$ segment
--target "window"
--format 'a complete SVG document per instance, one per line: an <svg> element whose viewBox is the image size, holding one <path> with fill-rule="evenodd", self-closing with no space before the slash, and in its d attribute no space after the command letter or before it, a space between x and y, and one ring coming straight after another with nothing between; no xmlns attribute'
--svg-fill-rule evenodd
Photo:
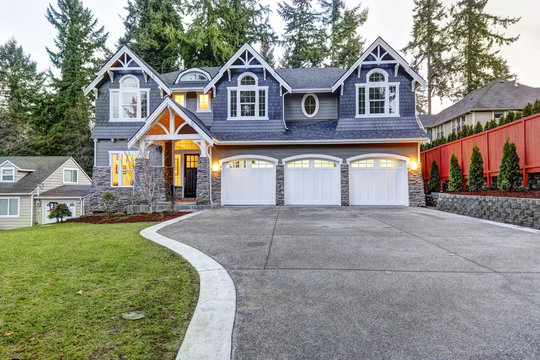
<svg viewBox="0 0 540 360"><path fill-rule="evenodd" d="M110 89L110 115L111 121L140 121L145 119L148 115L149 102L148 89L139 89L139 79L132 75L126 75L121 78L119 89Z"/></svg>
<svg viewBox="0 0 540 360"><path fill-rule="evenodd" d="M181 171L181 164L182 154L175 154L174 157L175 164L174 171L174 185L177 186L181 186L182 184Z"/></svg>
<svg viewBox="0 0 540 360"><path fill-rule="evenodd" d="M247 166L247 161L245 160L238 160L240 161L235 161L227 163L226 166L228 168L246 168Z"/></svg>
<svg viewBox="0 0 540 360"><path fill-rule="evenodd" d="M15 180L15 169L13 168L2 168L1 170L0 177L0 181L3 182L14 182Z"/></svg>
<svg viewBox="0 0 540 360"><path fill-rule="evenodd" d="M392 83L388 82L388 75L383 69L374 69L366 75L367 83L356 83L357 92L356 94L357 98L356 117L379 116L399 116L399 83Z"/></svg>
<svg viewBox="0 0 540 360"><path fill-rule="evenodd" d="M78 181L78 169L66 169L68 168L64 169L63 180L64 183L77 183Z"/></svg>
<svg viewBox="0 0 540 360"><path fill-rule="evenodd" d="M287 165L288 168L309 168L309 160L296 160L298 161L289 162Z"/></svg>
<svg viewBox="0 0 540 360"><path fill-rule="evenodd" d="M134 153L111 153L111 185L114 187L129 187L133 185L134 175L134 169L136 154Z"/></svg>
<svg viewBox="0 0 540 360"><path fill-rule="evenodd" d="M200 72L195 71L191 71L181 76L180 81L184 82L197 81L208 81L208 80L207 76Z"/></svg>
<svg viewBox="0 0 540 360"><path fill-rule="evenodd" d="M252 160L251 163L251 167L254 168L273 168L273 163L266 161L256 160Z"/></svg>
<svg viewBox="0 0 540 360"><path fill-rule="evenodd" d="M179 94L174 94L174 101L181 105L185 107L185 94L183 93Z"/></svg>
<svg viewBox="0 0 540 360"><path fill-rule="evenodd" d="M385 167L389 168L396 167L402 167L402 162L397 160L392 160L383 159L379 160L379 167Z"/></svg>
<svg viewBox="0 0 540 360"><path fill-rule="evenodd" d="M354 162L351 163L351 167L356 168L373 168L374 166L374 161L373 159L370 159L366 160L361 160Z"/></svg>
<svg viewBox="0 0 540 360"><path fill-rule="evenodd" d="M197 111L210 111L210 104L209 106L210 99L209 101L210 97L209 94L204 94L200 93L202 94L198 94L198 102Z"/></svg>
<svg viewBox="0 0 540 360"><path fill-rule="evenodd" d="M493 114L493 118L498 122L500 119L504 114L504 112L494 112Z"/></svg>
<svg viewBox="0 0 540 360"><path fill-rule="evenodd" d="M258 86L258 78L253 73L244 73L238 78L237 87L230 87L228 96L229 104L229 108L228 119L238 120L245 119L250 120L267 119L267 91L268 87L264 86Z"/></svg>
<svg viewBox="0 0 540 360"><path fill-rule="evenodd" d="M19 215L19 198L0 198L0 217L18 217Z"/></svg>
<svg viewBox="0 0 540 360"><path fill-rule="evenodd" d="M305 116L308 117L313 117L317 114L319 106L319 104L318 97L314 94L305 94L302 100L302 110Z"/></svg>
<svg viewBox="0 0 540 360"><path fill-rule="evenodd" d="M337 164L331 161L325 160L314 160L314 167L317 168L324 168L337 167Z"/></svg>

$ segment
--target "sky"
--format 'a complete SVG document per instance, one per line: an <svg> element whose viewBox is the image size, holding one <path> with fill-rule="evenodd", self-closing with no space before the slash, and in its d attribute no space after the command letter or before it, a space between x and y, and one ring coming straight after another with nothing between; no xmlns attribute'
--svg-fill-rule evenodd
<svg viewBox="0 0 540 360"><path fill-rule="evenodd" d="M519 41L502 49L501 53L508 61L512 72L516 74L519 82L531 86L540 87L540 72L535 59L540 59L540 22L537 17L540 12L540 0L490 0L487 7L488 12L501 16L522 17L521 21L511 27L507 34L514 36L520 35ZM51 66L45 47L54 47L55 29L46 21L45 12L50 0L0 0L0 44L14 36L27 52L31 54L33 60L37 61L39 70L45 70ZM366 42L366 46L380 36L398 51L406 45L410 38L412 23L413 0L363 0L362 4L369 8L368 20L360 30ZM84 0L84 4L92 10L100 25L104 25L109 34L108 46L112 49L116 49L116 41L124 32L121 18L126 15L125 6L128 0ZM276 31L281 32L284 25L276 11L278 1L264 0L260 3L268 4L273 11L270 20ZM442 103L435 101L433 110L437 112L451 104L447 100ZM357 5L360 1L355 0L345 0L349 7ZM448 6L456 1L441 0ZM277 57L281 54L278 48ZM409 56L403 56L409 61Z"/></svg>

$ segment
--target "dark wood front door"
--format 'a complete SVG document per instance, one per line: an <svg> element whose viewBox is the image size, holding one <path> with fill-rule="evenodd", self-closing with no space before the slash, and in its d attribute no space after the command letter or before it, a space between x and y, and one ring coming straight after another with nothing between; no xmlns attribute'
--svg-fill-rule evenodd
<svg viewBox="0 0 540 360"><path fill-rule="evenodd" d="M185 166L184 177L184 198L196 198L197 175L197 171L198 161L199 155L193 154L186 154L184 161Z"/></svg>

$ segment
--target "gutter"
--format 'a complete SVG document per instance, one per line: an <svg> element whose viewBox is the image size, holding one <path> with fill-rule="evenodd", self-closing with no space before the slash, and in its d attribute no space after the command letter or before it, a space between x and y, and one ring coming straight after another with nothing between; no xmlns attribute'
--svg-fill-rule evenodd
<svg viewBox="0 0 540 360"><path fill-rule="evenodd" d="M356 139L316 140L274 140L252 141L222 141L216 140L215 145L285 145L290 144L294 145L311 144L361 144L384 143L413 143L427 141L430 139L426 138L415 138L393 139Z"/></svg>

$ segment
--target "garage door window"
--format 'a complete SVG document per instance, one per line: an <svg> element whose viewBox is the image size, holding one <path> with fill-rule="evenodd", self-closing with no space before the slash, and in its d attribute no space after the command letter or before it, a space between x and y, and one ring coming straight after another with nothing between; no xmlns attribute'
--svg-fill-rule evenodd
<svg viewBox="0 0 540 360"><path fill-rule="evenodd" d="M337 164L333 162L325 160L314 160L314 167L319 168L324 168L337 167Z"/></svg>
<svg viewBox="0 0 540 360"><path fill-rule="evenodd" d="M383 159L379 160L379 166L382 167L402 167L402 162L397 160L392 160Z"/></svg>
<svg viewBox="0 0 540 360"><path fill-rule="evenodd" d="M362 160L354 162L351 165L351 167L356 168L373 168L374 166L374 160Z"/></svg>
<svg viewBox="0 0 540 360"><path fill-rule="evenodd" d="M226 166L228 168L246 168L247 166L247 161L245 160L241 160L239 161L235 161L227 163Z"/></svg>
<svg viewBox="0 0 540 360"><path fill-rule="evenodd" d="M269 162L265 161L253 160L251 162L251 167L254 168L273 168L273 164Z"/></svg>
<svg viewBox="0 0 540 360"><path fill-rule="evenodd" d="M298 160L288 163L287 166L289 168L309 168L309 160Z"/></svg>

